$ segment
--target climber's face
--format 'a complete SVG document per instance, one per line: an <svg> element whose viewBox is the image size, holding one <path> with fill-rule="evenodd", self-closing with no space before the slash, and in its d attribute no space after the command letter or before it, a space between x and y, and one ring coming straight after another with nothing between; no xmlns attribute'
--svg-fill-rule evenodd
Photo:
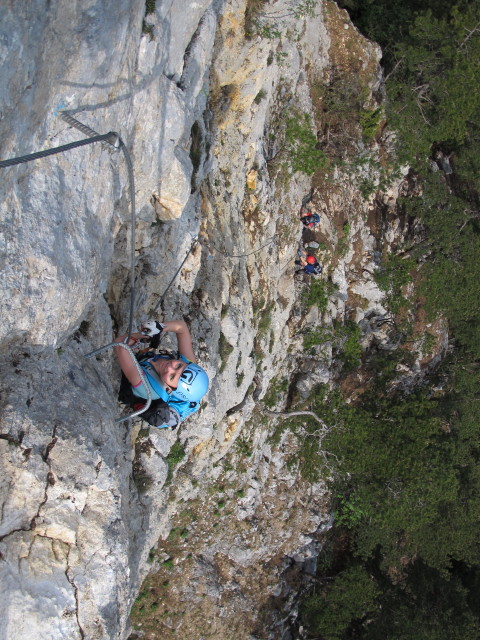
<svg viewBox="0 0 480 640"><path fill-rule="evenodd" d="M160 359L155 362L155 368L161 379L168 387L168 391L172 391L177 388L180 377L187 365L188 364L180 360L164 359Z"/></svg>

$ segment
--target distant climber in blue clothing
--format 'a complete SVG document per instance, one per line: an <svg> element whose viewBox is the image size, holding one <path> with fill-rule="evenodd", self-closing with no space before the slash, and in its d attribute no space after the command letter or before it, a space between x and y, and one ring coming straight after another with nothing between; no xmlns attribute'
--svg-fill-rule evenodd
<svg viewBox="0 0 480 640"><path fill-rule="evenodd" d="M313 228L320 222L320 215L315 213L316 214L312 214L309 212L301 212L300 217L301 221L304 226L304 227L312 229Z"/></svg>
<svg viewBox="0 0 480 640"><path fill-rule="evenodd" d="M174 320L163 323L152 321L146 324L141 333L132 333L128 344L132 347L138 343L153 337L159 342L159 337L163 332L170 331L176 334L179 354L176 358L171 354L165 352L158 354L152 351L138 360L147 380L152 398L152 406L140 416L154 426L174 428L187 417L199 409L201 400L208 390L209 380L205 371L195 362L190 331L183 320ZM124 375L119 396L120 401L133 406L147 399L145 384L141 378L129 353L124 349L115 348L117 359ZM125 342L126 336L120 336L115 342Z"/></svg>
<svg viewBox="0 0 480 640"><path fill-rule="evenodd" d="M323 269L318 261L315 256L308 254L304 248L300 246L297 252L298 258L294 263L303 267L303 268L296 271L295 273L299 273L303 272L310 275L317 275L322 273Z"/></svg>

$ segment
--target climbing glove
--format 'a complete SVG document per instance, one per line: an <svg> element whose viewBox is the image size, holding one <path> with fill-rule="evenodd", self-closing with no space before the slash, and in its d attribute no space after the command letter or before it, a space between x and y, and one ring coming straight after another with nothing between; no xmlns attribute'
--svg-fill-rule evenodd
<svg viewBox="0 0 480 640"><path fill-rule="evenodd" d="M142 333L150 338L150 347L155 350L159 345L162 334L165 328L165 325L157 321L152 320L146 323L142 328Z"/></svg>

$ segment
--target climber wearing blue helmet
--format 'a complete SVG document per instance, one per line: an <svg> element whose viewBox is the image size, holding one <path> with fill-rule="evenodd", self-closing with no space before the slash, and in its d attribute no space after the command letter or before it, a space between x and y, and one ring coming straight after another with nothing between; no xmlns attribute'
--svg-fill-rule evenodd
<svg viewBox="0 0 480 640"><path fill-rule="evenodd" d="M174 320L163 323L153 321L146 324L141 333L132 333L128 345L132 347L148 338L157 338L157 344L162 333L168 331L176 333L178 348L178 358L165 353L157 354L151 352L139 361L149 385L152 399L152 406L140 416L156 427L175 427L187 417L199 409L201 400L208 390L209 381L206 372L195 362L190 331L183 320ZM147 397L145 386L128 352L124 349L115 349L116 355L124 376L119 396L120 400L137 408ZM121 336L115 341L124 343L127 336Z"/></svg>

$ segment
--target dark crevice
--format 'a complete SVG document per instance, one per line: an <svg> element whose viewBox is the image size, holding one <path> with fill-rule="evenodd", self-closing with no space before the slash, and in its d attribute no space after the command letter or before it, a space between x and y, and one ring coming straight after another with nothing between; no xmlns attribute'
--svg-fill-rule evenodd
<svg viewBox="0 0 480 640"><path fill-rule="evenodd" d="M46 503L48 499L48 489L55 484L55 477L51 467L49 456L58 439L56 435L57 431L57 425L54 425L51 441L50 441L41 457L44 462L48 464L49 468L46 478L44 497L38 508L36 514L31 518L29 527L22 527L12 530L0 537L0 542L6 538L16 533L33 531L36 527L36 520L39 518L41 509ZM20 431L20 436L18 439L8 434L0 434L0 439L4 439L17 446L21 446L25 433ZM27 461L31 455L32 448L24 449L23 455Z"/></svg>
<svg viewBox="0 0 480 640"><path fill-rule="evenodd" d="M203 23L204 21L205 13L200 20L196 29L192 37L185 50L183 64L183 70L182 75L180 79L176 84L181 90L185 90L185 76L188 69L190 56L191 56L191 51L200 34Z"/></svg>
<svg viewBox="0 0 480 640"><path fill-rule="evenodd" d="M201 125L197 122L194 122L191 129L191 138L190 153L189 153L193 168L191 180L191 191L193 194L197 187L197 177L201 163L204 150L204 137Z"/></svg>
<svg viewBox="0 0 480 640"><path fill-rule="evenodd" d="M28 532L32 530L30 526L29 528L22 528L14 529L11 531L10 531L2 536L0 536L0 542L1 542L8 537L16 533L24 532Z"/></svg>
<svg viewBox="0 0 480 640"><path fill-rule="evenodd" d="M69 576L70 567L69 562L69 558L71 547L69 547L69 552L67 558L67 566L65 571L65 575L67 580L74 590L74 594L76 606L75 613L78 627L82 640L84 640L86 636L84 631L81 625L79 617L79 597L78 588L74 581L74 579Z"/></svg>
<svg viewBox="0 0 480 640"><path fill-rule="evenodd" d="M18 438L8 433L9 434L0 434L0 439L3 439L16 446L21 446L25 435L25 432L21 431Z"/></svg>
<svg viewBox="0 0 480 640"><path fill-rule="evenodd" d="M49 461L49 456L51 451L55 445L58 439L56 435L57 431L57 425L54 425L52 436L51 440L47 446L44 453L42 454L42 458L44 462L48 463Z"/></svg>

